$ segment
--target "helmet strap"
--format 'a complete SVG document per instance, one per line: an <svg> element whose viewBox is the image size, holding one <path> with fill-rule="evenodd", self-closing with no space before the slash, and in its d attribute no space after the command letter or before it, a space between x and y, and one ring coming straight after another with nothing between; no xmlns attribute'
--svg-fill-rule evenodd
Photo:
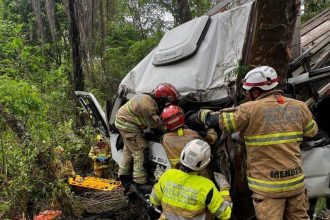
<svg viewBox="0 0 330 220"><path fill-rule="evenodd" d="M183 136L184 135L183 128L180 128L177 130L178 136Z"/></svg>
<svg viewBox="0 0 330 220"><path fill-rule="evenodd" d="M252 100L256 100L264 91L262 89L258 88L250 88L252 89L248 90L250 96Z"/></svg>

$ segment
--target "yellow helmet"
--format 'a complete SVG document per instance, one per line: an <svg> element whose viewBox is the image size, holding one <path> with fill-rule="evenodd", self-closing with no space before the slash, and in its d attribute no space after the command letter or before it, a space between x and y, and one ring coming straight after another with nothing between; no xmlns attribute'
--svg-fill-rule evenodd
<svg viewBox="0 0 330 220"><path fill-rule="evenodd" d="M96 140L99 142L103 142L103 140L104 140L102 135L98 134L96 137Z"/></svg>
<svg viewBox="0 0 330 220"><path fill-rule="evenodd" d="M60 146L54 148L54 153L60 155L64 155L64 149Z"/></svg>

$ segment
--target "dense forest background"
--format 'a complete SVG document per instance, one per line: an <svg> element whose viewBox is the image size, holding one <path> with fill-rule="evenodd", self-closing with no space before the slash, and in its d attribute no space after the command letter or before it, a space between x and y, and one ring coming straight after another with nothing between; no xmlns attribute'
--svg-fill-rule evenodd
<svg viewBox="0 0 330 220"><path fill-rule="evenodd" d="M26 212L31 204L38 208L41 204L56 205L60 203L59 194L64 198L68 190L63 182L55 181L48 167L53 159L52 149L61 145L65 150L66 156L74 161L75 168L83 175L92 171L87 156L90 146L94 140L95 132L81 116L73 91L80 90L92 92L104 107L105 100L114 97L121 79L144 57L156 46L166 31L195 17L201 16L219 1L210 0L89 0L0 0L0 218L12 218ZM307 19L329 5L329 1L305 1L305 12L302 21Z"/></svg>

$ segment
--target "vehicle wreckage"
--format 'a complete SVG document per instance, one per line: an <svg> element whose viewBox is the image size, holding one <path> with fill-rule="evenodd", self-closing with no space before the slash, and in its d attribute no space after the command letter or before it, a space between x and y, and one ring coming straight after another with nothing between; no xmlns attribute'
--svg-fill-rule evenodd
<svg viewBox="0 0 330 220"><path fill-rule="evenodd" d="M117 97L108 104L105 112L91 92L75 91L76 95L84 109L93 116L93 125L105 138L111 146L113 160L119 164L121 159L123 142L114 124L116 113L121 106L137 93L149 93L160 83L172 83L181 94L184 101L181 107L187 112L196 111L202 108L217 110L238 105L242 100L240 85L237 74L238 70L244 66L249 40L254 34L251 30L254 13L254 3L251 2L218 14L196 18L167 32L162 39L157 47L153 50L135 67L129 72L119 85ZM314 115L321 131L315 138L303 141L301 145L302 158L304 163L305 182L309 198L330 197L330 143L329 139L330 129L330 124L327 110L330 105L330 65L330 54L326 48L330 47L330 37L321 39L315 35L308 36L308 32L312 32L320 26L312 22L307 22L302 28L302 45L306 48L301 54L291 61L289 70L284 89L286 95L306 102ZM219 171L226 175L232 185L232 193L233 201L243 204L238 198L249 194L242 193L243 188L248 191L244 176L237 179L237 174L246 174L237 170L243 168L242 161L235 159L238 152L238 146L244 147L244 143L240 141L237 134L230 135L222 135L212 149L212 169ZM170 164L163 147L159 142L159 134L152 134L149 141L150 163L150 175L158 163L166 169L170 168ZM329 19L330 10L321 13Z"/></svg>

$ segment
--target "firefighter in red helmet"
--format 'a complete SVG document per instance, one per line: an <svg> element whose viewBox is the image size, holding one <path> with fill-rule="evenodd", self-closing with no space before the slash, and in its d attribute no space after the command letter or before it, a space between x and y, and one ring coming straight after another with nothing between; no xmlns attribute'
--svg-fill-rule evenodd
<svg viewBox="0 0 330 220"><path fill-rule="evenodd" d="M162 83L158 85L153 92L153 95L160 108L161 109L165 107L170 104L176 104L179 102L180 96L178 92L172 84L166 83Z"/></svg>
<svg viewBox="0 0 330 220"><path fill-rule="evenodd" d="M147 183L146 165L149 159L148 156L148 143L143 136L143 131L147 129L159 128L160 130L162 124L159 115L158 115L163 106L177 102L179 98L179 94L171 84L163 83L154 88L156 89L149 94L140 94L136 95L120 108L116 114L115 125L119 131L123 139L124 144L123 155L119 168L118 174L123 186L127 188L131 182L131 165L133 162L133 181L139 186Z"/></svg>
<svg viewBox="0 0 330 220"><path fill-rule="evenodd" d="M188 142L195 139L202 139L206 141L210 144L214 144L217 139L217 135L214 129L209 129L203 136L197 132L184 126L185 120L185 116L183 110L179 106L171 105L164 109L161 115L161 118L168 132L162 137L161 142L167 154L167 156L170 161L172 167L175 167L180 158L181 151ZM155 173L156 179L163 173L159 171L159 168L157 168Z"/></svg>

